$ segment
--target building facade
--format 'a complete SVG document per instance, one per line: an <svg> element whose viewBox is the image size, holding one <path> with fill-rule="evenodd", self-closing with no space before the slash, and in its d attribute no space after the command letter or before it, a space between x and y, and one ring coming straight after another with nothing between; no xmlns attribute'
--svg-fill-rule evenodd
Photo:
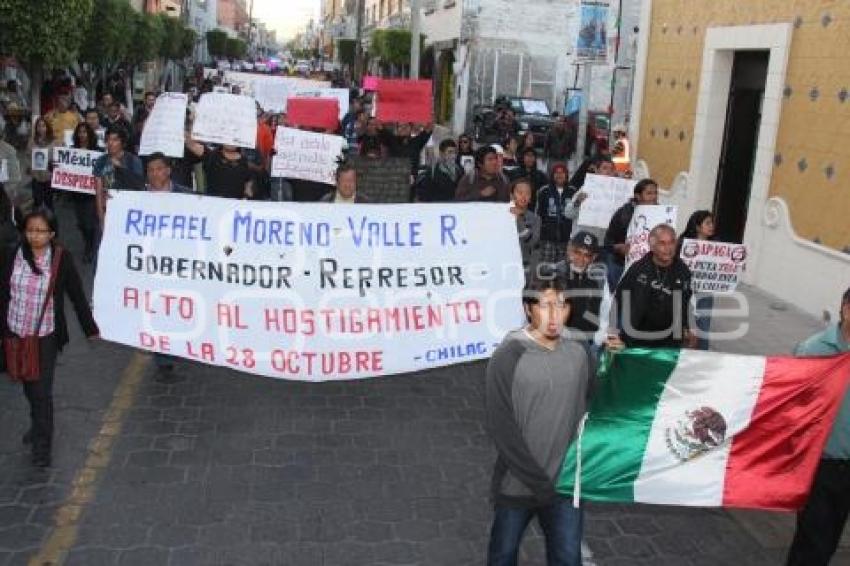
<svg viewBox="0 0 850 566"><path fill-rule="evenodd" d="M722 238L746 242L751 250L746 280L816 315L835 311L840 293L847 287L850 270L850 225L845 218L850 208L850 146L846 143L850 130L850 69L845 58L850 41L850 4L780 0L769 2L744 2L717 0L709 4L674 0L650 0L644 6L641 28L649 31L641 37L633 111L632 136L637 154L661 185L672 188L666 198L681 206L680 225L692 209L714 210Z"/></svg>
<svg viewBox="0 0 850 566"><path fill-rule="evenodd" d="M218 0L192 0L189 4L189 23L198 35L198 42L196 46L194 57L196 62L210 61L211 58L207 49L206 33L217 28L218 26L217 8Z"/></svg>
<svg viewBox="0 0 850 566"><path fill-rule="evenodd" d="M249 16L245 0L218 0L217 13L218 27L228 33L231 37L244 36L248 35Z"/></svg>

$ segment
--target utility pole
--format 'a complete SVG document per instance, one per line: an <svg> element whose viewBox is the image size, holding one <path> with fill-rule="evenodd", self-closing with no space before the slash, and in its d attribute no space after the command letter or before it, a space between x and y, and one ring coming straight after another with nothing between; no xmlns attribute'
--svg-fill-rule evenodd
<svg viewBox="0 0 850 566"><path fill-rule="evenodd" d="M362 83L363 69L363 49L362 42L364 13L365 9L365 0L356 0L357 4L356 23L356 34L355 57L354 77L358 82Z"/></svg>
<svg viewBox="0 0 850 566"><path fill-rule="evenodd" d="M576 168L584 161L585 157L588 122L588 116L590 93L590 89L592 78L592 65L588 62L584 62L582 70L582 83L581 106L579 112L579 120L576 144Z"/></svg>
<svg viewBox="0 0 850 566"><path fill-rule="evenodd" d="M253 51L253 33L254 29L253 14L254 1L250 0L249 12L248 33L248 52L251 56L252 61L256 58L256 54Z"/></svg>
<svg viewBox="0 0 850 566"><path fill-rule="evenodd" d="M409 78L418 80L420 67L420 52L421 20L421 11L420 0L410 0L411 12L411 32L410 65Z"/></svg>

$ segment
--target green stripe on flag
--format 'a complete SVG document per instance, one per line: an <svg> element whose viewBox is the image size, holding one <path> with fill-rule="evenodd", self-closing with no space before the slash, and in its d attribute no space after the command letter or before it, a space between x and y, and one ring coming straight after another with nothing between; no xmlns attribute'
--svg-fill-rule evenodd
<svg viewBox="0 0 850 566"><path fill-rule="evenodd" d="M582 499L609 502L634 501L634 483L639 474L658 403L666 384L678 361L680 350L660 349L629 349L608 357L599 373L598 381L581 441L582 471L580 494ZM556 487L560 494L572 496L574 491L578 438L567 452ZM625 431L629 438L625 443L622 437Z"/></svg>

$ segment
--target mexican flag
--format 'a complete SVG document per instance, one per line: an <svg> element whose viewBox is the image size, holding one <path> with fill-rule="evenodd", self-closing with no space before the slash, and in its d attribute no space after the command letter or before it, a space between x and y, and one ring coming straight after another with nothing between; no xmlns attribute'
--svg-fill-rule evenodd
<svg viewBox="0 0 850 566"><path fill-rule="evenodd" d="M658 350L636 349L620 352L603 360L598 385L581 435L568 450L557 485L558 492L591 501L628 502L711 507L720 506L785 510L796 510L804 504L824 446L850 377L850 354L829 358L757 357L688 350Z"/></svg>

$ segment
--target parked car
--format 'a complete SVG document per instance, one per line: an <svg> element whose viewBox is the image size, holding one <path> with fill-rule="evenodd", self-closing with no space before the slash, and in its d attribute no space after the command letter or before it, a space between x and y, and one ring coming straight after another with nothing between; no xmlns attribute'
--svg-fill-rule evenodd
<svg viewBox="0 0 850 566"><path fill-rule="evenodd" d="M499 96L493 105L482 105L474 108L473 121L473 137L479 143L500 143L503 130L500 126L500 120L508 110L513 110L518 132L533 132L536 147L542 146L550 129L554 124L555 120L547 102L542 99L526 97Z"/></svg>
<svg viewBox="0 0 850 566"><path fill-rule="evenodd" d="M305 60L298 60L295 66L296 73L307 75L312 71L311 63Z"/></svg>

